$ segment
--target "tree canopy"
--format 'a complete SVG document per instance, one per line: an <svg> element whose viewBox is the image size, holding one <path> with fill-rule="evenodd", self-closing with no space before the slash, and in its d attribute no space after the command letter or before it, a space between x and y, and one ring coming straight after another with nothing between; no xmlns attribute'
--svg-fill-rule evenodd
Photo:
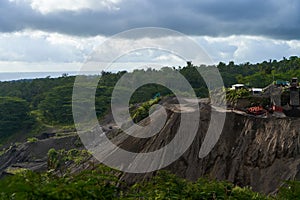
<svg viewBox="0 0 300 200"><path fill-rule="evenodd" d="M8 136L13 133L19 131L23 129L27 129L33 123L33 119L30 115L30 111L28 103L24 100L16 97L0 97L0 111L1 109L0 116L0 138L2 138Z"/></svg>
<svg viewBox="0 0 300 200"><path fill-rule="evenodd" d="M95 104L97 116L100 118L104 116L110 108L111 95L114 89L116 84L121 77L126 74L133 80L138 80L141 74L150 73L155 74L160 78L171 80L174 78L170 75L168 76L166 72L178 72L182 74L194 89L195 94L199 97L203 98L209 95L206 83L198 72L198 70L205 70L211 67L217 67L223 79L225 87L229 87L234 84L241 83L254 87L264 87L276 80L289 80L293 77L300 77L300 59L296 55L289 58L284 58L280 61L274 60L265 61L261 63L252 64L248 62L241 64L237 64L232 61L227 64L222 62L215 66L194 66L191 64L185 67L173 68L164 67L160 70L153 69L141 70L135 70L132 72L121 71L116 73L103 71L101 75L89 76L85 76L87 83L90 78L100 78L96 92ZM36 113L40 113L39 117L48 125L73 125L72 110L72 94L75 77L64 75L58 78L50 78L27 80L0 82L0 97L19 98L19 106L22 104L25 109L26 106L26 112L34 111ZM151 100L158 92L163 96L173 94L171 90L159 84L148 84L138 88L133 94L130 100L130 104L145 102ZM10 131L4 130L8 133L12 132L17 125L13 123ZM116 88L124 92L128 92L128 88ZM15 108L7 108L2 111L2 115L10 109ZM2 124L7 123L3 117ZM8 106L14 106L12 102ZM17 117L13 113L11 117Z"/></svg>

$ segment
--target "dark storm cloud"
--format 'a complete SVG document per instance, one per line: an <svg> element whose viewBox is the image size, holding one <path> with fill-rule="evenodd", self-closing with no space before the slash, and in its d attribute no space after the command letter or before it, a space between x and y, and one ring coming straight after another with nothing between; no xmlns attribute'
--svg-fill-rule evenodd
<svg viewBox="0 0 300 200"><path fill-rule="evenodd" d="M110 35L133 28L149 26L156 26L170 28L191 35L227 36L230 35L260 35L274 38L289 39L300 39L300 15L298 11L300 7L299 1L293 0L234 0L220 1L214 0L192 1L170 0L161 1L157 0L141 1L129 0L125 0L119 4L120 10L106 11L99 11L86 9L78 11L61 11L44 14L32 9L27 3L14 3L7 0L0 0L0 32L10 32L22 30L27 28L73 35L89 36L98 35Z"/></svg>

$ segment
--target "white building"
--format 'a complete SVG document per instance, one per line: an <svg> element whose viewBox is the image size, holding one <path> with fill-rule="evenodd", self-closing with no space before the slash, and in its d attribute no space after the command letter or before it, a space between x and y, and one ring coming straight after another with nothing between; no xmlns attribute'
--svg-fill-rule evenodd
<svg viewBox="0 0 300 200"><path fill-rule="evenodd" d="M262 94L263 90L262 88L252 88L251 90L253 95L258 95Z"/></svg>
<svg viewBox="0 0 300 200"><path fill-rule="evenodd" d="M236 85L232 85L231 90L235 90L245 88L245 85L243 84L234 84Z"/></svg>

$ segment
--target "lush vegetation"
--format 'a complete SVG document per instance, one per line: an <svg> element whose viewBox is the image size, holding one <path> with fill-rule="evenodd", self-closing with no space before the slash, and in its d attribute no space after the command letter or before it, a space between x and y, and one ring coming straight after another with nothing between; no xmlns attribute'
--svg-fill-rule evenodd
<svg viewBox="0 0 300 200"><path fill-rule="evenodd" d="M67 167L71 165L71 164L75 164L76 166L83 165L91 158L91 154L86 150L82 150L74 149L68 150L68 151L63 149L58 151L57 151L53 148L48 151L48 162L47 162L49 171L50 170L54 170L59 171L61 175L68 173L69 168Z"/></svg>
<svg viewBox="0 0 300 200"><path fill-rule="evenodd" d="M78 174L66 174L60 178L51 171L44 173L36 173L26 170L20 170L16 175L10 176L0 180L0 199L33 199L41 200L46 199L52 200L59 199L63 200L80 199L195 199L199 200L214 199L254 199L258 200L271 199L295 199L299 198L300 186L299 182L290 181L280 189L277 196L267 196L254 192L249 187L239 187L225 181L210 180L206 178L201 178L195 182L187 181L165 171L161 171L154 177L147 181L138 182L133 185L128 185L119 179L121 172L116 171L101 165L92 170L86 170Z"/></svg>
<svg viewBox="0 0 300 200"><path fill-rule="evenodd" d="M284 185L280 188L278 195L277 195L279 199L298 199L300 196L300 181L286 181Z"/></svg>
<svg viewBox="0 0 300 200"><path fill-rule="evenodd" d="M156 98L143 103L136 108L131 108L131 116L132 120L136 123L149 116L149 112L151 107L159 102L161 99L160 97L156 97Z"/></svg>
<svg viewBox="0 0 300 200"><path fill-rule="evenodd" d="M294 181L288 181L281 187L276 195L268 196L253 191L248 187L240 187L226 181L219 181L206 178L201 178L194 182L183 179L167 171L159 171L152 178L139 181L130 186L120 179L123 173L100 164L96 165L91 162L87 162L91 155L85 150L72 149L67 151L61 150L50 149L48 153L48 171L43 173L38 173L28 170L20 168L10 169L6 171L15 175L10 175L0 180L0 199L23 199L50 199L63 199L61 200L82 199L192 199L202 200L211 199L225 199L229 200L238 199L272 200L279 199L297 199L300 194L300 182ZM70 173L72 166L77 166L85 164L89 170L84 170L79 173Z"/></svg>
<svg viewBox="0 0 300 200"><path fill-rule="evenodd" d="M27 142L32 143L37 142L39 140L35 137L29 137L31 138L27 138Z"/></svg>
<svg viewBox="0 0 300 200"><path fill-rule="evenodd" d="M34 122L34 120L30 114L30 110L28 104L25 100L15 97L0 97L0 111L1 109L0 116L0 139L8 136L16 132L24 130L28 130Z"/></svg>
<svg viewBox="0 0 300 200"><path fill-rule="evenodd" d="M73 119L71 103L72 101L72 88L76 77L70 77L65 74L58 78L52 78L48 77L43 79L25 80L4 82L0 82L0 98L1 96L0 107L1 111L0 116L0 140L13 134L28 129L35 123L35 129L39 130L41 126L73 126ZM253 87L264 87L270 84L274 80L280 79L283 80L289 80L293 77L300 77L300 58L293 56L288 59L284 58L280 61L272 60L254 64L247 63L241 64L236 64L232 61L227 64L221 62L216 66L219 70L223 78L225 87L228 87L236 83L243 83ZM194 66L190 65L185 67L173 68L164 67L159 71L153 69L143 70L136 70L130 74L125 71L116 73L106 72L102 72L101 77L96 92L95 103L97 116L101 119L108 111L112 92L117 81L126 73L133 80L138 80L141 74L150 73L154 74L162 79L173 80L172 72L179 72L187 79L193 88L195 93L199 97L208 97L208 90L206 84L201 76L199 75L198 70L205 70L212 66ZM154 84L148 84L139 88L133 94L130 101L131 104L146 102L152 99L158 92L163 96L173 94L170 90L162 85ZM147 109L143 109L144 105L140 104L141 108L137 110L139 116L144 116L148 115ZM235 98L240 94L229 94L230 98ZM128 88L121 88L122 92L128 92ZM87 80L94 77L85 77ZM140 121L137 117L134 121Z"/></svg>
<svg viewBox="0 0 300 200"><path fill-rule="evenodd" d="M21 169L10 169L11 174L17 174L0 180L0 199L297 199L300 195L300 182L288 181L279 191L277 197L267 196L254 192L248 187L242 188L227 182L223 182L201 178L195 182L188 181L166 172L159 172L157 176L148 181L139 182L133 185L127 185L118 179L122 173L100 165L92 170L87 170L80 173L69 173L70 166L77 166L86 164L90 156L89 152L73 149L68 151L51 149L48 153L48 173L34 173L30 171ZM13 134L25 134L35 129L39 131L42 126L56 126L73 127L73 122L71 102L73 85L75 78L64 75L62 77L4 82L0 82L0 143ZM226 64L221 62L217 66L223 78L226 88L236 83L243 83L251 87L265 87L276 79L289 80L293 77L300 77L300 58L294 56L280 61L272 60L254 64L246 63L237 65L233 61ZM148 116L150 107L159 102L160 98L153 98L158 92L163 96L173 94L168 88L155 84L148 84L139 88L132 96L130 101L132 118L136 123ZM132 73L128 73L124 71L116 73L103 72L96 91L95 104L97 117L101 118L108 112L112 92L117 81L125 74L129 74L134 79L138 79L139 75L146 72L142 70L137 70ZM208 97L208 90L203 78L199 75L198 70L205 70L212 66L190 66L176 68L164 68L159 71L151 69L146 71L158 74L163 72L174 71L181 73L190 83L198 97ZM237 97L248 96L248 91L241 90L228 92L227 98L234 101ZM37 138L30 135L26 142L33 143L38 142ZM174 77L161 75L160 78L170 80ZM128 92L128 88L119 88L124 92ZM0 151L0 155L6 152L5 151ZM84 77L88 79L98 77Z"/></svg>
<svg viewBox="0 0 300 200"><path fill-rule="evenodd" d="M281 61L273 60L265 61L261 63L254 64L248 63L238 64L238 65L233 62L230 62L227 64L221 62L217 65L223 78L225 86L229 87L231 85L237 83L243 83L253 87L264 87L268 85L274 81L272 80L286 80L290 81L292 77L300 77L300 59L296 56L292 56L288 59L284 57Z"/></svg>
<svg viewBox="0 0 300 200"><path fill-rule="evenodd" d="M161 173L149 182L137 183L130 187L120 183L118 177L109 169L102 166L94 170L85 171L77 175L67 175L61 178L56 177L50 173L43 174L39 174L28 171L21 172L14 176L6 178L0 181L1 190L0 195L1 199L140 199L214 199L229 199L229 197L237 198L242 197L246 197L249 199L267 199L260 195L246 188L239 188L235 187L231 184L224 182L218 182L201 179L195 183L191 183L168 173Z"/></svg>

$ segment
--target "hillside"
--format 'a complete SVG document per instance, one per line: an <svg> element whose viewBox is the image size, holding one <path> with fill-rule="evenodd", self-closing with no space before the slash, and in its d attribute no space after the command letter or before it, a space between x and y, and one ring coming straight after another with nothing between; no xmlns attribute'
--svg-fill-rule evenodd
<svg viewBox="0 0 300 200"><path fill-rule="evenodd" d="M110 109L111 94L117 81L125 74L135 77L144 71L110 73L102 72L100 81L97 87L95 100L96 114L106 134L111 141L123 149L133 152L152 152L166 146L176 135L183 113L193 121L192 117L197 111L196 106L200 107L199 127L196 131L195 139L185 135L193 142L180 158L162 169L176 175L176 182L169 174L170 182L197 185L203 177L207 178L208 185L221 184L221 191L230 196L223 187L240 187L254 195L253 191L268 194L281 194L282 188L286 189L287 193L294 195L299 191L300 171L300 141L299 136L300 118L286 113L288 117L279 118L270 113L267 118L259 116L254 116L233 108L223 109L211 105L209 99L203 97L208 97L208 89L202 78L198 75L197 69L205 70L213 66L188 66L181 68L164 68L160 71L152 69L147 70L158 75L164 71L179 71L191 84L198 98L197 102L186 98L183 105L179 105L177 100L169 89L161 85L149 84L139 88L131 97L129 109L134 122L142 126L149 124L148 112L150 107L157 103L165 107L167 113L154 112L152 120L163 126L153 137L141 139L127 135L120 130L114 121ZM62 181L61 186L65 187L69 179L75 180L73 187L81 181L81 176L77 177L80 173L93 175L94 171L103 165L86 150L77 134L73 121L72 108L72 91L75 77L65 75L58 78L51 78L5 82L0 82L0 124L0 185L10 180L19 179L24 185L28 177L48 177L45 185L49 184L52 191L52 181ZM266 62L255 64L244 63L239 65L219 63L218 67L227 87L238 82L250 86L257 87L269 85L273 78L287 80L291 77L299 77L300 58L292 57L281 61ZM113 175L112 179L117 181L113 187L115 192L114 196L125 194L130 186L134 188L136 184L152 184L151 180L156 180L156 175L163 172L157 171L146 173L124 173L110 169L106 169ZM211 147L203 143L212 115L218 116L226 113L225 125L219 139L210 153L203 158L199 158L200 147ZM151 130L146 130L142 133L137 131L133 135L152 135ZM101 145L101 140L94 139L94 146ZM166 115L166 123L160 124L162 118ZM86 80L100 76L84 76ZM162 151L162 163L167 162ZM114 154L114 149L110 150L107 155ZM289 102L285 95L282 102ZM217 125L219 120L214 120L212 124ZM28 170L35 173L25 175ZM123 88L122 92L127 92L127 88ZM210 198L217 194L212 192ZM217 140L219 135L213 135ZM228 181L224 186L222 181ZM104 186L108 183L105 178ZM123 188L122 183L128 186ZM178 176L183 179L177 180ZM173 77L162 77L168 79ZM153 195L151 191L145 190ZM185 195L191 194L187 191Z"/></svg>
<svg viewBox="0 0 300 200"><path fill-rule="evenodd" d="M209 155L202 159L199 158L199 154L200 148L207 130L211 112L221 112L209 106L204 100L199 103L201 109L200 116L200 127L192 144L189 148L180 158L165 169L183 178L193 181L204 176L219 180L227 180L240 186L251 186L254 191L262 192L267 194L273 193L283 184L283 180L300 180L300 135L299 131L300 123L300 118L271 118L265 119L247 116L237 112L228 110L226 120L225 126L218 142ZM53 137L39 140L35 142L29 142L16 146L12 147L0 156L1 169L0 173L4 173L9 168L25 168L37 171L43 171L47 170L47 154L49 149L54 148L57 150L62 149L83 148L76 140L80 139L76 135L65 133L65 137ZM132 137L128 137L124 139L124 135L116 129L107 129L107 134L112 140L116 144L123 148L133 152L146 152L161 148L166 144L170 142L175 135L180 121L180 114L175 102L171 97L163 101L163 105L167 108L168 117L163 129L156 135L148 139L137 139ZM130 184L143 180L150 177L156 173L136 174L124 173L121 179ZM74 166L70 165L73 171L82 171L82 165ZM89 168L90 163L92 159L94 164L98 162L91 158L86 160L85 168ZM113 126L113 122L106 120L106 126ZM193 105L190 105L190 109L184 108L190 112L193 111ZM147 119L140 121L140 125L147 123ZM160 120L159 116L154 120Z"/></svg>
<svg viewBox="0 0 300 200"><path fill-rule="evenodd" d="M206 176L219 180L228 180L240 186L250 186L256 191L267 193L274 193L282 184L284 180L300 180L300 135L299 131L300 123L300 118L286 118L282 119L273 117L265 119L248 116L238 112L227 110L227 114L224 128L220 137L216 145L208 155L202 159L199 158L199 152L206 133L210 119L211 112L221 112L210 107L206 102L200 101L200 122L196 137L188 150L176 161L165 168L183 178L194 181L201 177ZM180 123L180 113L173 99L168 99L163 105L167 108L168 118L162 130L156 135L148 139L138 139L131 136L124 140L124 135L117 136L112 140L121 147L132 152L147 152L156 150L161 148L167 144L174 138ZM125 174L122 178L128 182L133 183L144 178L152 175L152 173L147 174ZM186 112L193 112L193 104L184 108ZM139 123L142 124L148 124L147 119ZM153 120L160 120L159 116Z"/></svg>

